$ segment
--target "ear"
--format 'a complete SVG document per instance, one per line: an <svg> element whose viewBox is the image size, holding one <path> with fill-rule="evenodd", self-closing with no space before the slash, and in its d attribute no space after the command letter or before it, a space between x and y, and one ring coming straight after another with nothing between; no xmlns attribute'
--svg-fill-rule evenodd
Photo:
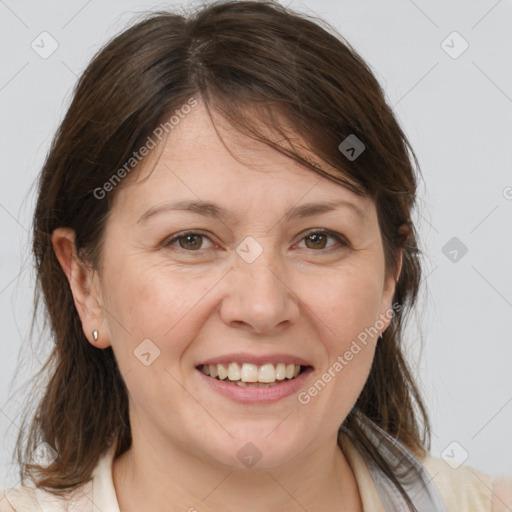
<svg viewBox="0 0 512 512"><path fill-rule="evenodd" d="M54 230L51 239L55 254L67 278L73 295L75 306L80 317L84 334L91 344L99 348L107 348L110 344L110 338L101 298L101 289L97 272L78 258L75 241L75 232L70 228L61 227ZM98 339L94 341L93 331L98 331Z"/></svg>
<svg viewBox="0 0 512 512"><path fill-rule="evenodd" d="M381 311L381 318L384 324L384 328L380 331L383 332L388 328L392 318L392 314L394 314L397 309L401 309L402 305L393 305L393 299L395 292L397 283L401 274L403 261L403 249L401 246L398 250L395 270L386 275L384 282ZM402 240L406 239L410 230L411 229L405 224L400 227L398 232Z"/></svg>

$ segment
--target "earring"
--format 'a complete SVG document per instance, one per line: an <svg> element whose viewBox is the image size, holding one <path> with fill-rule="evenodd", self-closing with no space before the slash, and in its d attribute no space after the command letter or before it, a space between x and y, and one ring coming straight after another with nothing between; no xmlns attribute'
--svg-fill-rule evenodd
<svg viewBox="0 0 512 512"><path fill-rule="evenodd" d="M97 330L94 330L92 333L92 334L94 341L97 341L99 336L99 334Z"/></svg>
<svg viewBox="0 0 512 512"><path fill-rule="evenodd" d="M378 337L379 340L383 339L383 335L381 332L379 335L379 339Z"/></svg>

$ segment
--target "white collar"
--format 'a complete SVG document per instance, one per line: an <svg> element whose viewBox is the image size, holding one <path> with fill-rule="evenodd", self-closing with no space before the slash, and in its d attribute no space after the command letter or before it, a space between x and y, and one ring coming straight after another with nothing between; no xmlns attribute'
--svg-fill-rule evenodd
<svg viewBox="0 0 512 512"><path fill-rule="evenodd" d="M100 459L93 472L92 478L93 482L92 489L92 494L93 512L120 512L119 506L113 481L112 471L112 467L115 451L115 443Z"/></svg>

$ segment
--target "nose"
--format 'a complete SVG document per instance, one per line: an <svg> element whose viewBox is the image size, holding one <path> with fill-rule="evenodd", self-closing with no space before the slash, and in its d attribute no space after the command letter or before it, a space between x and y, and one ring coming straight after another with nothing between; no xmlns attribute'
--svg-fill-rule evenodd
<svg viewBox="0 0 512 512"><path fill-rule="evenodd" d="M223 322L231 327L241 328L257 334L271 334L279 331L296 323L300 316L298 299L287 280L281 266L274 264L270 265L272 258L261 255L256 261L249 263L239 258L229 274L227 282L227 291L221 304L220 313Z"/></svg>

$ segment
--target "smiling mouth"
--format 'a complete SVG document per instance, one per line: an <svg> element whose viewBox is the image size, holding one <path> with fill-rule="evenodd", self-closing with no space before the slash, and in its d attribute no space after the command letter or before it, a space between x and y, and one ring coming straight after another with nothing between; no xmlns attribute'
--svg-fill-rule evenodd
<svg viewBox="0 0 512 512"><path fill-rule="evenodd" d="M292 364L279 363L276 365L270 363L262 365L256 365L247 363L239 364L235 362L227 364L200 365L196 368L209 377L231 384L243 387L270 387L278 385L284 382L293 380L305 371L309 367Z"/></svg>

